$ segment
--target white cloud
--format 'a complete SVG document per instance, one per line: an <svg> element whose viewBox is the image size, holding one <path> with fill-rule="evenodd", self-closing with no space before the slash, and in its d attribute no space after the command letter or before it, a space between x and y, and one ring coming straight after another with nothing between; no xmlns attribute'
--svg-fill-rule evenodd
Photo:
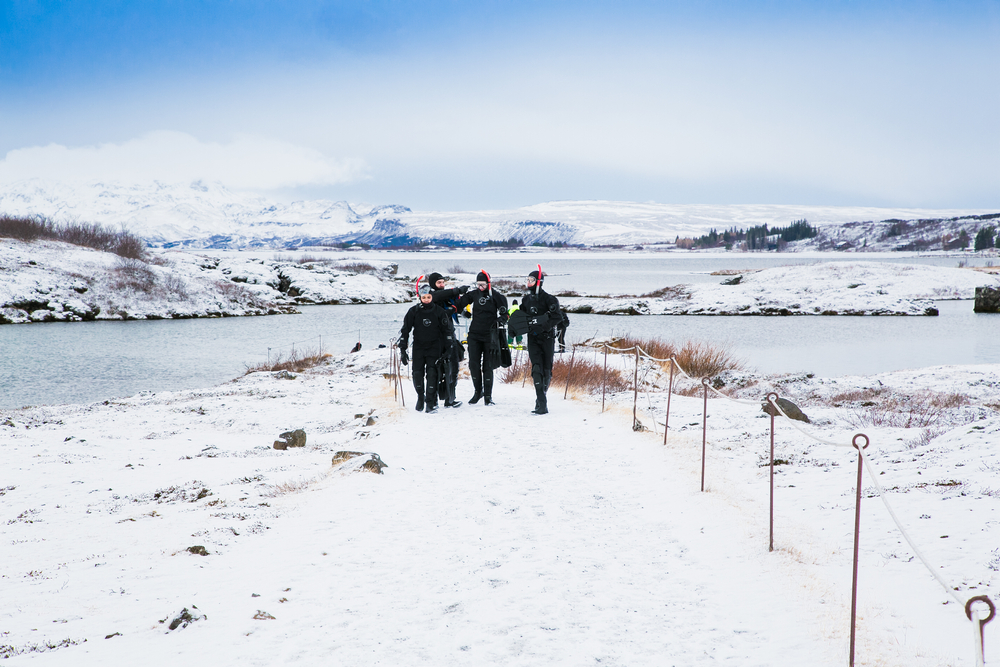
<svg viewBox="0 0 1000 667"><path fill-rule="evenodd" d="M367 179L367 165L361 160L328 158L317 150L271 139L253 136L241 136L228 143L202 142L189 134L173 131L155 131L125 142L72 147L55 144L11 150L0 163L0 185L33 178L61 181L111 180L141 183L153 180L180 182L202 179L219 182L236 189L271 189L310 185L332 185Z"/></svg>

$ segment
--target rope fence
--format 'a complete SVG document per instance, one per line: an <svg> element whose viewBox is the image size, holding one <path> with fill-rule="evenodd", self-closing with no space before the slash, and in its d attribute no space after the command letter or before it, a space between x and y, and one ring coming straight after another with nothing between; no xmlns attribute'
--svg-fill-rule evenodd
<svg viewBox="0 0 1000 667"><path fill-rule="evenodd" d="M927 570L954 601L958 603L973 626L974 651L977 666L985 666L983 629L996 615L995 605L988 596L980 595L963 600L953 587L949 585L916 544L894 510L878 480L879 474L865 451L869 445L868 435L857 433L849 443L822 437L804 428L783 409L776 392L769 392L763 402L732 397L713 386L710 377L696 378L689 374L674 357L657 358L647 353L639 346L623 348L614 347L605 342L599 346L603 349L602 412L606 409L607 362L609 351L634 360L633 379L633 430L644 430L638 420L639 366L642 359L660 364L669 364L669 379L664 425L663 444L666 445L669 428L671 397L674 392L675 370L687 379L701 384L703 397L701 481L701 492L705 489L707 449L707 435L708 397L710 391L719 397L740 405L768 405L771 418L769 468L770 492L769 551L773 551L774 533L774 452L775 418L777 414L796 430L817 443L840 448L855 448L858 453L858 469L856 495L849 663L853 667L855 660L855 647L862 484L865 470L892 521L907 544ZM572 364L566 382L565 399L571 382ZM657 421L653 418L654 430Z"/></svg>

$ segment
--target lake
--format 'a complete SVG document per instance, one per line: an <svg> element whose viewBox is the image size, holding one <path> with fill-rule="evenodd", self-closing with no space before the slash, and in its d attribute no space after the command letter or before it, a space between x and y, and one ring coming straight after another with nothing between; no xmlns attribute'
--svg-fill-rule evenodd
<svg viewBox="0 0 1000 667"><path fill-rule="evenodd" d="M298 350L345 353L360 341L366 350L388 342L397 334L408 304L303 307L300 315L216 319L59 323L0 326L0 408L95 401L147 392L214 386L243 374L247 366ZM825 376L862 374L946 364L1000 363L1000 315L972 313L972 301L938 301L939 317L725 317L697 316L641 317L572 315L568 341L624 333L673 341L701 340L725 346L760 372L810 372ZM399 262L401 273L420 275L435 270L446 273L457 264L473 273L484 267L493 275L523 276L539 262L550 276L545 287L554 292L571 289L590 292L638 293L681 282L722 281L710 272L726 268L755 268L828 259L847 261L869 260L869 256L814 256L747 254L681 257L620 253L503 253L450 252L438 254L406 253L351 253ZM907 262L956 266L959 259L908 257ZM902 261L893 256L878 261Z"/></svg>

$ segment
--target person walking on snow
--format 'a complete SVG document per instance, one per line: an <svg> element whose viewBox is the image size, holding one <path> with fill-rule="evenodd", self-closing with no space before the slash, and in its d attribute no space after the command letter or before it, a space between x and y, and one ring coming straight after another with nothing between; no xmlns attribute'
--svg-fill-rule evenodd
<svg viewBox="0 0 1000 667"><path fill-rule="evenodd" d="M471 304L472 308L472 319L467 334L469 359L469 367L474 386L474 395L468 402L473 405L483 398L485 405L492 405L493 371L492 348L499 345L498 332L498 323L505 323L508 318L508 306L506 297L492 290L490 277L484 270L477 275L477 289L469 291L459 301L458 305L460 310Z"/></svg>
<svg viewBox="0 0 1000 667"><path fill-rule="evenodd" d="M430 285L420 285L418 280L418 293L420 302L409 309L404 317L397 346L401 349L400 358L402 364L406 365L409 359L406 351L410 332L414 331L412 379L417 395L416 410L431 413L437 409L438 379L438 360L444 354L449 353L454 340L454 325L444 310L432 302Z"/></svg>
<svg viewBox="0 0 1000 667"><path fill-rule="evenodd" d="M449 352L442 359L442 366L438 386L438 394L446 407L460 407L461 401L456 401L456 388L460 361L464 356L464 349L457 339L452 344ZM455 324L458 322L459 302L460 297L468 291L469 287L464 285L456 288L445 288L445 279L440 273L434 272L429 275L427 281L431 289L433 303L443 308Z"/></svg>
<svg viewBox="0 0 1000 667"><path fill-rule="evenodd" d="M541 287L544 275L540 269L530 272L526 281L527 293L523 298L519 309L525 312L528 326L527 347L531 368L531 373L536 394L536 401L533 414L548 414L546 393L551 380L556 332L557 325L561 323L563 317L557 298L544 291Z"/></svg>

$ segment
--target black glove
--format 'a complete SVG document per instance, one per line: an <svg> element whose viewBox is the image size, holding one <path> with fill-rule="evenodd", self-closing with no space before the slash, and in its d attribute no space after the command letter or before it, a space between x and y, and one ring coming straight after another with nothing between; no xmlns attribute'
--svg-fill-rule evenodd
<svg viewBox="0 0 1000 667"><path fill-rule="evenodd" d="M406 350L402 349L400 353L400 360L402 364L404 366L408 364L409 358Z"/></svg>
<svg viewBox="0 0 1000 667"><path fill-rule="evenodd" d="M457 343L459 354L459 361L463 361L465 358L465 347L459 342Z"/></svg>
<svg viewBox="0 0 1000 667"><path fill-rule="evenodd" d="M459 294L463 295L469 290L469 286L465 285L462 285L457 288L459 293Z"/></svg>
<svg viewBox="0 0 1000 667"><path fill-rule="evenodd" d="M463 309L462 314L464 318L468 319L472 317L472 313L468 311Z"/></svg>

